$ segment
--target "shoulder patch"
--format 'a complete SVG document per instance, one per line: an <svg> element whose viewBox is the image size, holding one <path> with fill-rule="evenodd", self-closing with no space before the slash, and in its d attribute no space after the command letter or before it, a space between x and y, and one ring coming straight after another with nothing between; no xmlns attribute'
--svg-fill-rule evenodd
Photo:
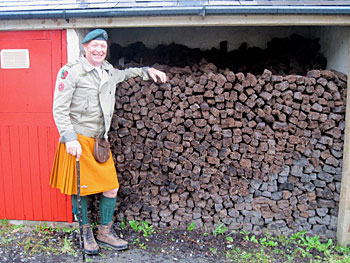
<svg viewBox="0 0 350 263"><path fill-rule="evenodd" d="M65 79L68 75L68 71L63 69L61 72L61 79Z"/></svg>
<svg viewBox="0 0 350 263"><path fill-rule="evenodd" d="M60 82L62 83L59 83L58 87L58 91L63 91L65 86L64 87L64 83Z"/></svg>

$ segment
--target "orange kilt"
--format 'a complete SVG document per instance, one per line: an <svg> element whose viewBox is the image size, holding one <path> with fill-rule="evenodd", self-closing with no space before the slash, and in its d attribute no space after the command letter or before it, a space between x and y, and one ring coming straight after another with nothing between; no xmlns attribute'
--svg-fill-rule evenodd
<svg viewBox="0 0 350 263"><path fill-rule="evenodd" d="M111 154L107 162L101 164L96 161L93 154L94 144L94 138L88 137L78 134L78 139L82 149L82 154L79 160L80 162L80 174L81 196L89 195L103 192L117 188L119 188L119 184L114 162ZM77 194L77 181L76 158L73 156L67 153L65 144L59 142L57 148L50 179L50 185L54 188L60 189L61 193L69 195Z"/></svg>

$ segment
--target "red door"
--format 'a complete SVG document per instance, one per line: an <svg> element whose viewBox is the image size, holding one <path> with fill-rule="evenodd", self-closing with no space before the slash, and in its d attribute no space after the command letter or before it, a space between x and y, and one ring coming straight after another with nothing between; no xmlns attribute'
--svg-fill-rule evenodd
<svg viewBox="0 0 350 263"><path fill-rule="evenodd" d="M19 32L0 32L0 178L0 218L5 219L51 221L72 221L70 198L49 187L49 178L58 138L58 134L53 121L52 112L52 104L54 87L57 71L66 61L66 36L65 31L23 31Z"/></svg>

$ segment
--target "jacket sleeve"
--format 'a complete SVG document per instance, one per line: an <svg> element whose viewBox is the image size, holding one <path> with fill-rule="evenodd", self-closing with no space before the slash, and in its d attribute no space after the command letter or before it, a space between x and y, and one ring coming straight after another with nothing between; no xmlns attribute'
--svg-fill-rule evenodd
<svg viewBox="0 0 350 263"><path fill-rule="evenodd" d="M77 79L72 68L67 66L62 67L58 73L55 86L53 105L53 114L55 123L57 128L60 135L60 142L65 143L69 141L77 140L77 135L73 128L70 118L70 108L72 97L76 87Z"/></svg>
<svg viewBox="0 0 350 263"><path fill-rule="evenodd" d="M149 80L148 67L143 67L141 68L130 68L123 70L121 70L115 69L116 73L116 82L119 83L124 81L130 78L139 76L143 78L143 80Z"/></svg>

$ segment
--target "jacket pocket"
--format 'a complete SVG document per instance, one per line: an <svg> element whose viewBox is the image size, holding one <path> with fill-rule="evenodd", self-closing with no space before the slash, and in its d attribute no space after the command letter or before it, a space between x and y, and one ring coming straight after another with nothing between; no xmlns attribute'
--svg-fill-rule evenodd
<svg viewBox="0 0 350 263"><path fill-rule="evenodd" d="M80 112L80 117L84 117L83 116L87 111L89 107L89 100L87 99L85 99Z"/></svg>

